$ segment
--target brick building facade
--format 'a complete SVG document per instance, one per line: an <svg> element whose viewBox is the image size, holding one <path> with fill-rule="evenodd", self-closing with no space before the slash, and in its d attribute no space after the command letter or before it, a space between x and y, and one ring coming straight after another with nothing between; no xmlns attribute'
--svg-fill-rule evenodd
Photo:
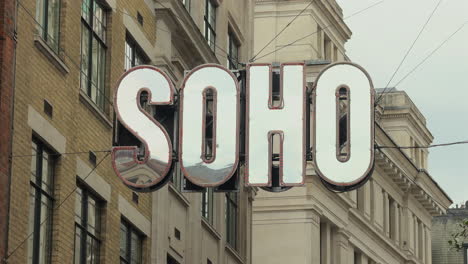
<svg viewBox="0 0 468 264"><path fill-rule="evenodd" d="M15 87L11 189L9 216L8 253L4 263L189 263L251 263L251 204L255 190L241 187L240 193L229 195L208 190L203 194L182 192L183 179L179 170L175 170L172 182L155 193L135 193L123 185L111 168L109 152L113 144L122 142L122 131L114 118L113 91L118 79L127 68L140 64L151 64L163 69L178 88L186 71L204 63L220 63L234 69L250 56L251 36L251 1L193 0L176 1L160 0L23 0L18 3L16 70ZM2 100L8 100L8 89L13 87L4 76L13 73L6 67L12 58L2 56ZM9 40L1 42L10 57L14 41L9 34ZM1 132L0 147L4 150L8 135ZM6 214L0 210L0 224ZM4 187L6 178L2 176L0 186ZM159 110L147 108L152 113ZM9 106L1 104L2 110Z"/></svg>
<svg viewBox="0 0 468 264"><path fill-rule="evenodd" d="M452 235L461 231L460 222L468 220L468 202L464 203L466 204L458 205L447 210L447 214L439 216L433 218L432 223L432 235L433 239L432 244L432 255L433 263L442 264L464 264L468 263L468 239L462 241L463 248L459 251L453 248L447 241L452 240Z"/></svg>
<svg viewBox="0 0 468 264"><path fill-rule="evenodd" d="M13 106L15 66L15 55L16 41L15 30L16 12L14 0L1 0L0 3L0 260L5 258L7 247L9 196L11 161L10 163L13 119Z"/></svg>

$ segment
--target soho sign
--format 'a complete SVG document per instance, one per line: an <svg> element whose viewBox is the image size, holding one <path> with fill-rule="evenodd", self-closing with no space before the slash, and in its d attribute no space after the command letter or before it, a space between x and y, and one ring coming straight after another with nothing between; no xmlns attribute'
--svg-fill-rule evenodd
<svg viewBox="0 0 468 264"><path fill-rule="evenodd" d="M178 144L178 158L182 172L191 183L200 187L215 187L227 182L239 167L240 134L245 132L245 162L244 173L246 186L272 187L272 177L279 177L279 187L303 186L307 160L307 130L312 134L311 152L315 170L324 183L337 189L353 186L358 186L368 178L372 171L374 163L374 89L369 75L358 65L344 62L330 65L319 74L311 90L307 90L304 64L292 63L281 64L279 92L273 105L272 65L268 64L248 64L246 70L245 104L241 104L241 90L238 80L231 71L219 65L207 64L194 68L186 77L180 89L178 114L179 136L172 143L166 130L156 119L141 108L139 98L143 91L148 92L148 103L152 105L170 105L175 103L175 88L166 74L157 68L150 66L138 66L126 72L122 77L115 92L114 103L118 120L144 144L144 158L136 157L141 150L135 146L115 146L112 151L112 161L115 172L128 187L140 191L147 191L167 179L173 163L173 144ZM213 147L210 160L206 158L206 111L211 111L213 124L211 143ZM279 174L272 176L272 135L279 135ZM207 110L206 103L208 91L212 100L211 109ZM245 114L245 131L241 131L241 114ZM340 142L345 136L345 155L338 154L344 149ZM347 132L341 136L339 126L344 124ZM307 120L311 120L312 126L309 130ZM308 105L311 101L310 112Z"/></svg>

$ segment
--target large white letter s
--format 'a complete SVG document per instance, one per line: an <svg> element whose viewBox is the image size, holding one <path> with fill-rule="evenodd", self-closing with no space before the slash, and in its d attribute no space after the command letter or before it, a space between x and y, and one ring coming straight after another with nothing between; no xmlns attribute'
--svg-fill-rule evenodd
<svg viewBox="0 0 468 264"><path fill-rule="evenodd" d="M144 144L144 157L139 159L137 155L139 150L137 146L130 146L114 147L112 150L112 163L115 171L125 184L133 189L144 191L149 190L165 178L171 167L172 157L172 146L167 132L164 127L140 107L140 93L147 90L149 96L148 103L152 105L163 104L173 104L174 88L170 80L165 73L154 67L150 66L139 66L129 70L124 74L119 82L115 93L114 102L114 106L117 117L126 128Z"/></svg>

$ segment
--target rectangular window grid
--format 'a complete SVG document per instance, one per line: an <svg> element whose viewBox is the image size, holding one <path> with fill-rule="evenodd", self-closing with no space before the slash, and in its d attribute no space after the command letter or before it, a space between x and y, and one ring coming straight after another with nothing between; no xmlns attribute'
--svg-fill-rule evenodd
<svg viewBox="0 0 468 264"><path fill-rule="evenodd" d="M36 19L38 23L38 32L40 36L49 46L54 52L59 53L60 15L60 8L61 0L36 0Z"/></svg>
<svg viewBox="0 0 468 264"><path fill-rule="evenodd" d="M214 198L214 193L212 188L206 188L202 194L202 205L201 212L202 216L206 219L208 223L213 224L213 220Z"/></svg>
<svg viewBox="0 0 468 264"><path fill-rule="evenodd" d="M130 224L122 219L120 231L120 264L139 264L143 263L142 260L143 240L143 236Z"/></svg>
<svg viewBox="0 0 468 264"><path fill-rule="evenodd" d="M75 204L75 240L74 263L77 264L89 264L87 263L95 264L99 263L100 253L100 225L101 213L100 204L98 200L84 188L78 186L76 191Z"/></svg>
<svg viewBox="0 0 468 264"><path fill-rule="evenodd" d="M33 140L32 145L32 152L31 171L30 184L29 229L28 233L33 233L29 239L28 244L28 264L50 263L51 254L51 243L52 239L51 234L52 221L53 197L54 159L51 152L45 145L38 141Z"/></svg>
<svg viewBox="0 0 468 264"><path fill-rule="evenodd" d="M240 45L239 45L237 40L232 32L229 32L228 37L228 65L229 69L233 70L238 69L239 65L239 53Z"/></svg>
<svg viewBox="0 0 468 264"><path fill-rule="evenodd" d="M238 193L236 192L235 192L226 193L226 240L229 245L231 245L232 248L237 249L238 244L237 242L238 220Z"/></svg>
<svg viewBox="0 0 468 264"><path fill-rule="evenodd" d="M107 52L106 39L106 32L107 14L103 6L96 0L83 0L81 12L81 84L81 88L86 95L96 104L99 109L104 110L106 93L105 88L106 50Z"/></svg>
<svg viewBox="0 0 468 264"><path fill-rule="evenodd" d="M129 70L131 68L136 66L145 64L149 64L150 61L139 46L138 45L136 41L127 33L125 45L125 71Z"/></svg>
<svg viewBox="0 0 468 264"><path fill-rule="evenodd" d="M216 7L211 0L206 0L205 12L204 21L204 25L205 33L204 31L205 38L207 41L212 51L215 52L216 42Z"/></svg>

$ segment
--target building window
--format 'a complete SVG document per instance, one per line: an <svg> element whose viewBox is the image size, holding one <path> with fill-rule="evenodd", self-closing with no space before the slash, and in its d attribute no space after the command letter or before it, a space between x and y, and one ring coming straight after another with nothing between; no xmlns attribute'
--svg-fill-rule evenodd
<svg viewBox="0 0 468 264"><path fill-rule="evenodd" d="M126 222L127 221L122 220L121 224L120 237L120 264L139 264L143 263L142 259L143 253L142 255L143 245L143 237L133 226Z"/></svg>
<svg viewBox="0 0 468 264"><path fill-rule="evenodd" d="M213 224L213 219L214 213L213 215L214 207L214 194L213 189L209 188L206 188L202 194L202 205L201 212L202 216L206 219L208 223Z"/></svg>
<svg viewBox="0 0 468 264"><path fill-rule="evenodd" d="M128 33L126 37L125 50L125 69L126 71L133 67L144 64L149 64L149 60L146 56L142 50L137 44L135 40L134 40Z"/></svg>
<svg viewBox="0 0 468 264"><path fill-rule="evenodd" d="M60 0L37 0L36 5L36 19L38 23L38 31L41 38L57 53L59 52L59 36L60 32L59 28L60 18Z"/></svg>
<svg viewBox="0 0 468 264"><path fill-rule="evenodd" d="M323 55L323 34L322 29L318 24L317 26L317 57L318 59L322 59Z"/></svg>
<svg viewBox="0 0 468 264"><path fill-rule="evenodd" d="M229 245L231 245L232 248L237 249L237 240L238 218L238 193L236 192L229 192L231 193L226 193L226 240Z"/></svg>
<svg viewBox="0 0 468 264"><path fill-rule="evenodd" d="M107 51L106 41L107 21L105 8L96 0L83 0L81 12L81 66L81 88L86 95L102 110L104 110L104 106L106 94L105 89L106 49Z"/></svg>
<svg viewBox="0 0 468 264"><path fill-rule="evenodd" d="M240 45L239 45L237 40L232 32L229 32L228 37L228 68L232 70L237 69L238 69L239 63L239 53Z"/></svg>
<svg viewBox="0 0 468 264"><path fill-rule="evenodd" d="M32 264L49 263L51 254L51 234L52 220L54 175L54 161L52 152L43 144L38 141L33 140L32 145L32 157L31 168L30 187L29 226L29 233L34 234L29 238L28 255L28 263Z"/></svg>
<svg viewBox="0 0 468 264"><path fill-rule="evenodd" d="M75 202L75 248L74 254L75 264L95 263L99 263L100 251L100 228L101 210L99 201L91 194L87 190L77 186Z"/></svg>
<svg viewBox="0 0 468 264"><path fill-rule="evenodd" d="M190 10L190 5L191 1L189 0L182 0L182 2L185 7L189 12Z"/></svg>
<svg viewBox="0 0 468 264"><path fill-rule="evenodd" d="M180 165L179 163L175 163L174 166L173 175L171 179L171 181L173 184L173 185L178 191L182 192L183 187L183 183L184 177L180 167Z"/></svg>
<svg viewBox="0 0 468 264"><path fill-rule="evenodd" d="M325 34L324 35L324 59L328 61L332 61L332 43L329 37Z"/></svg>
<svg viewBox="0 0 468 264"><path fill-rule="evenodd" d="M178 264L180 263L173 258L173 257L168 254L167 257L167 264Z"/></svg>
<svg viewBox="0 0 468 264"><path fill-rule="evenodd" d="M216 40L216 7L212 1L213 0L206 0L205 14L204 18L205 38L207 41L212 51L215 52Z"/></svg>

